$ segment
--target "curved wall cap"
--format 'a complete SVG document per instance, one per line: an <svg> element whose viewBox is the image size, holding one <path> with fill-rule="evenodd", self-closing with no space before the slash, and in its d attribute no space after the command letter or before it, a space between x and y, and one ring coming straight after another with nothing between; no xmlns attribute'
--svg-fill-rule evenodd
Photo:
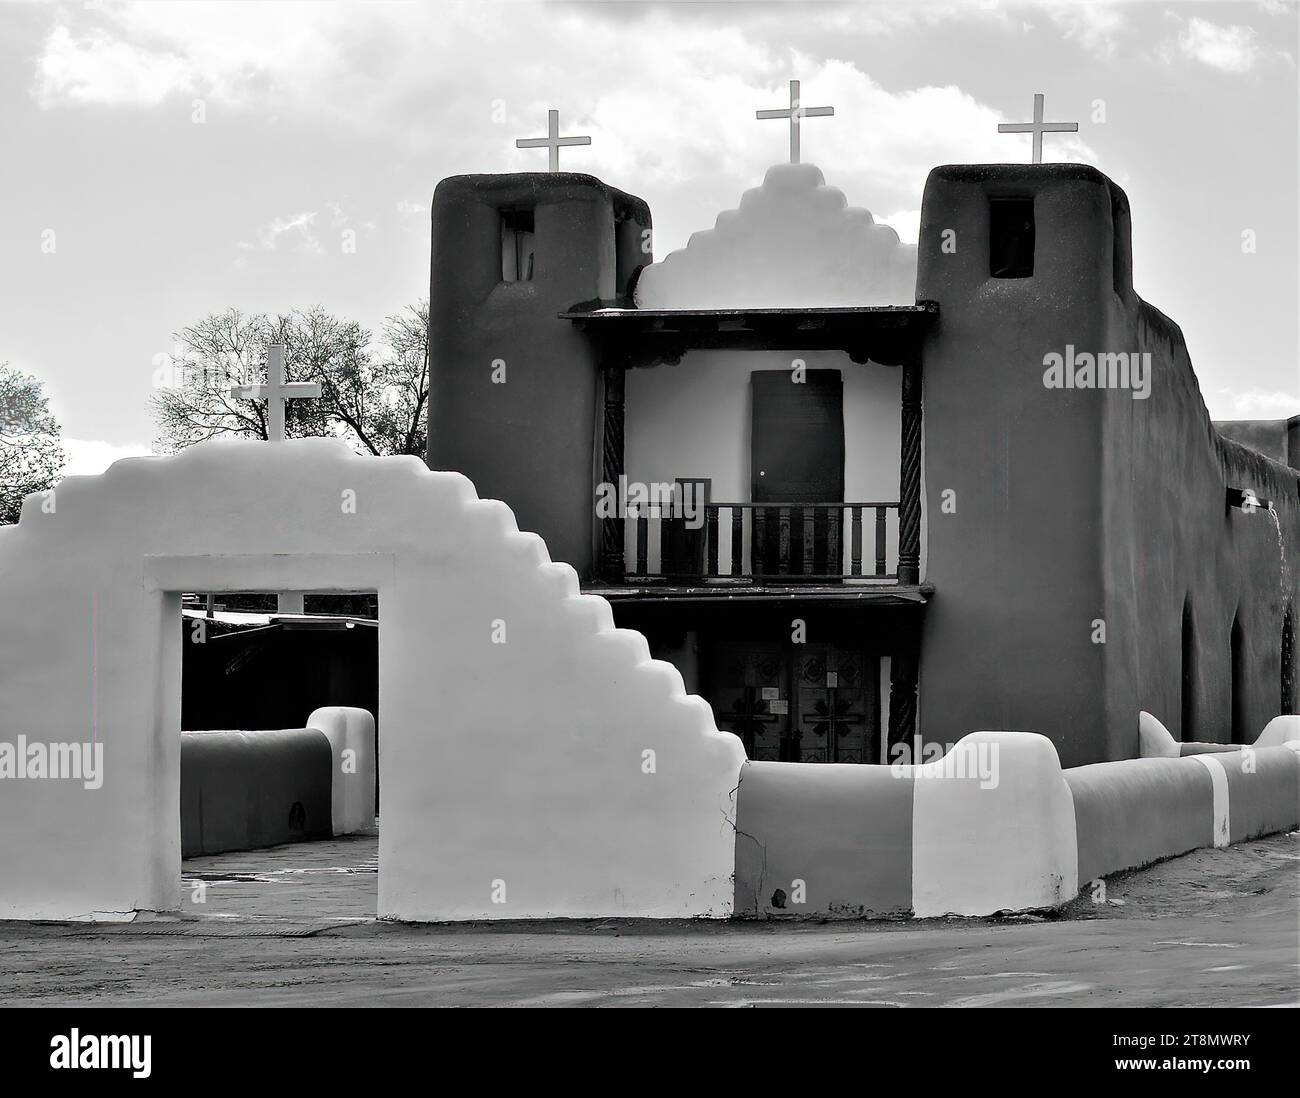
<svg viewBox="0 0 1300 1098"><path fill-rule="evenodd" d="M1140 758L1167 758L1180 757L1180 748L1178 743L1159 719L1145 711L1141 711L1139 717Z"/></svg>
<svg viewBox="0 0 1300 1098"><path fill-rule="evenodd" d="M1264 747L1281 746L1291 743L1300 743L1300 715L1279 715L1270 720L1261 732L1255 743L1255 747Z"/></svg>
<svg viewBox="0 0 1300 1098"><path fill-rule="evenodd" d="M979 915L1060 907L1076 895L1078 870L1076 822L1071 792L1065 781L1055 747L1047 737L1031 732L981 731L964 735L942 759L913 768L913 909L915 916Z"/></svg>

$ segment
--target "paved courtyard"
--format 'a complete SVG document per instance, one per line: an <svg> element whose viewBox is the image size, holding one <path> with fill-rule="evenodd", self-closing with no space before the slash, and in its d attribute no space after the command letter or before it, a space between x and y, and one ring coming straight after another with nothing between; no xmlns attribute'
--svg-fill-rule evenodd
<svg viewBox="0 0 1300 1098"><path fill-rule="evenodd" d="M118 925L0 924L0 998L3 1005L691 1005L744 1006L837 1004L876 1007L993 1005L998 1006L1119 1005L1279 1006L1300 1004L1300 832L1193 854L1108 881L1106 904L1080 899L1060 918L797 923L604 921L424 926L382 924L373 920L377 891L377 835L185 861L185 909L181 916Z"/></svg>

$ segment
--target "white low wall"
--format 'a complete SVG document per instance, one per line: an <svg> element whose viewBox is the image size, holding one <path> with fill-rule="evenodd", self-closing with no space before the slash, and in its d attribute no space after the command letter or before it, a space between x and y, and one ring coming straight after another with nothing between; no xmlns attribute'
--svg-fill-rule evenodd
<svg viewBox="0 0 1300 1098"><path fill-rule="evenodd" d="M911 769L915 784L913 803L913 909L915 916L977 915L1055 907L1069 901L1076 894L1077 848L1073 804L1053 743L1037 733L984 731L962 737L944 758Z"/></svg>
<svg viewBox="0 0 1300 1098"><path fill-rule="evenodd" d="M1280 746L1290 743L1300 743L1300 715L1280 715L1270 720L1257 739L1254 746L1258 748Z"/></svg>
<svg viewBox="0 0 1300 1098"><path fill-rule="evenodd" d="M737 912L750 915L821 916L908 913L921 917L955 914L970 916L1057 907L1075 896L1077 871L1076 818L1054 745L1044 735L1016 732L979 732L964 737L941 759L922 765L877 765L750 763L744 767L738 797Z"/></svg>
<svg viewBox="0 0 1300 1098"><path fill-rule="evenodd" d="M324 707L313 711L307 722L307 727L320 730L329 740L333 754L332 791L332 826L334 835L345 835L374 826L375 819L376 763L374 716L364 709L353 707Z"/></svg>

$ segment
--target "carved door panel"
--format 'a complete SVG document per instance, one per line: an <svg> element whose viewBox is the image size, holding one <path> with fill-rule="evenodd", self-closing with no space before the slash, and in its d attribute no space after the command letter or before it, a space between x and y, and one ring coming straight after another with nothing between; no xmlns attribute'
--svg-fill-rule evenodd
<svg viewBox="0 0 1300 1098"><path fill-rule="evenodd" d="M728 642L718 644L712 652L708 678L708 695L719 729L729 731L741 738L750 759L760 761L778 761L786 757L791 728L788 664L786 655L779 644L751 642Z"/></svg>
<svg viewBox="0 0 1300 1098"><path fill-rule="evenodd" d="M794 699L800 761L856 763L877 761L879 743L876 660L865 658L862 652L825 645L808 644L796 650Z"/></svg>

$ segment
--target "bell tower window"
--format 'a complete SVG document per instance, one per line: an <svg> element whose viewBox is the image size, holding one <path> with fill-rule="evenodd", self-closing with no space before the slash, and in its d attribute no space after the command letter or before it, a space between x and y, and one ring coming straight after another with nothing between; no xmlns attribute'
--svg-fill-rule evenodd
<svg viewBox="0 0 1300 1098"><path fill-rule="evenodd" d="M997 278L1026 278L1033 276L1035 240L1034 203L1032 197L996 197L990 199L989 266L991 276Z"/></svg>
<svg viewBox="0 0 1300 1098"><path fill-rule="evenodd" d="M534 265L534 216L532 210L501 211L502 280L508 282L532 280Z"/></svg>

